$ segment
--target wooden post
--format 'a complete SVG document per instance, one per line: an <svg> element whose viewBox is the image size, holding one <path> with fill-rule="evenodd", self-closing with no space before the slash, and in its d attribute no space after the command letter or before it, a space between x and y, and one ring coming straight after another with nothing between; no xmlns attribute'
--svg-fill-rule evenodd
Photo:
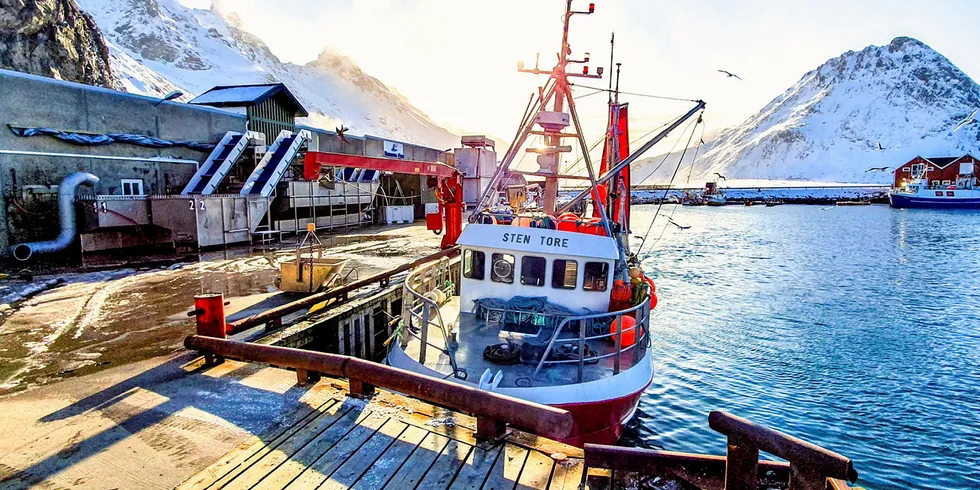
<svg viewBox="0 0 980 490"><path fill-rule="evenodd" d="M501 421L483 416L477 416L477 430L475 436L478 440L495 441L502 439L506 434L506 423Z"/></svg>
<svg viewBox="0 0 980 490"><path fill-rule="evenodd" d="M351 394L365 397L369 397L373 395L375 391L375 387L368 383L361 380L355 379L349 379L349 391Z"/></svg>
<svg viewBox="0 0 980 490"><path fill-rule="evenodd" d="M297 381L298 385L302 386L306 385L309 379L308 372L306 369L298 368L296 370L297 377Z"/></svg>
<svg viewBox="0 0 980 490"><path fill-rule="evenodd" d="M725 490L756 490L758 485L758 468L759 450L748 441L733 435L728 437L725 483Z"/></svg>

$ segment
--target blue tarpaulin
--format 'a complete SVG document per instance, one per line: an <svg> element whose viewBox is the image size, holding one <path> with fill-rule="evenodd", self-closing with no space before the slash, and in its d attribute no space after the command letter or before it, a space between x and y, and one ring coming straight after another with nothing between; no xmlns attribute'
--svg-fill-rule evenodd
<svg viewBox="0 0 980 490"><path fill-rule="evenodd" d="M115 133L105 134L94 134L67 132L49 128L27 128L7 125L15 135L23 137L44 136L51 136L69 143L81 146L99 146L117 143L124 143L153 148L164 148L183 147L199 151L211 151L216 145L200 142L184 140L165 140L144 135Z"/></svg>

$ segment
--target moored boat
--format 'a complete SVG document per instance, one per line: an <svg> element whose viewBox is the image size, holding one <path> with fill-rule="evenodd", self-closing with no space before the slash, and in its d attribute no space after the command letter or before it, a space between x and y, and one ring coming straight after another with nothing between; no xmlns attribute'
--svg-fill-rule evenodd
<svg viewBox="0 0 980 490"><path fill-rule="evenodd" d="M651 313L658 302L654 282L640 271L638 255L630 250L629 164L687 120L704 111L703 100L633 152L629 151L627 104L620 104L610 83L609 114L602 159L597 173L593 168L568 79L572 77L599 78L603 71L570 73L567 65L589 61L569 59L568 22L572 15L593 13L594 7L576 12L567 0L559 62L553 69L518 67L520 72L548 75L513 141L456 242L462 248L460 261L436 260L416 269L405 279L402 319L397 342L391 342L387 362L393 366L568 410L575 420L572 433L563 442L578 445L615 442L637 408L641 394L652 381L653 365L650 345ZM560 154L572 151L562 140L571 138L579 145L587 174L575 178L589 183L570 200L557 202ZM518 173L543 179L542 191L532 200L527 188L502 183L531 135L541 136L541 143L525 148L536 155L539 171ZM591 209L576 205L591 198Z"/></svg>
<svg viewBox="0 0 980 490"><path fill-rule="evenodd" d="M906 165L910 171L911 180L903 181L888 193L890 205L895 208L934 208L957 209L980 209L980 192L977 173L973 159L969 155L960 159L955 159L951 164L955 170L950 170L951 174L955 173L955 181L948 176L949 180L929 179L930 164L925 163L919 164L912 162Z"/></svg>

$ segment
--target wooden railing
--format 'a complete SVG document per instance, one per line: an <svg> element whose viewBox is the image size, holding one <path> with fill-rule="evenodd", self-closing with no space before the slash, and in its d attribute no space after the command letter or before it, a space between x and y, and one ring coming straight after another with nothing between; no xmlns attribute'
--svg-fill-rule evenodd
<svg viewBox="0 0 980 490"><path fill-rule="evenodd" d="M760 471L778 480L787 481L789 490L842 490L850 488L845 481L855 482L858 476L850 459L833 452L784 433L755 424L745 419L724 412L714 411L709 414L709 426L728 437L727 457L589 444L585 445L585 462L588 467L645 473L664 472L680 474L723 475L725 490L754 490L758 488ZM782 458L789 462L758 460L760 451Z"/></svg>
<svg viewBox="0 0 980 490"><path fill-rule="evenodd" d="M310 378L323 374L349 378L351 394L370 395L378 387L396 391L438 405L473 415L477 420L477 437L484 439L498 439L506 434L507 424L530 433L556 439L566 438L572 430L573 420L568 411L480 389L468 384L448 381L352 357L290 348L257 344L195 335L186 338L184 344L189 349L199 351L210 357L228 358L262 363L296 370L301 385Z"/></svg>

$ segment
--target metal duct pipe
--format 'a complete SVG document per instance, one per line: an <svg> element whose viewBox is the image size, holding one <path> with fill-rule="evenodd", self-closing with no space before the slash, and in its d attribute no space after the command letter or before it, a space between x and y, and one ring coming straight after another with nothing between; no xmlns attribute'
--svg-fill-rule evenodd
<svg viewBox="0 0 980 490"><path fill-rule="evenodd" d="M75 193L78 186L83 184L93 186L101 180L91 173L83 172L74 172L66 177L59 185L58 194L58 204L61 230L57 238L47 241L31 242L18 244L11 247L11 253L17 260L26 261L35 254L40 254L56 252L63 250L71 244L75 237L76 227L74 207Z"/></svg>

